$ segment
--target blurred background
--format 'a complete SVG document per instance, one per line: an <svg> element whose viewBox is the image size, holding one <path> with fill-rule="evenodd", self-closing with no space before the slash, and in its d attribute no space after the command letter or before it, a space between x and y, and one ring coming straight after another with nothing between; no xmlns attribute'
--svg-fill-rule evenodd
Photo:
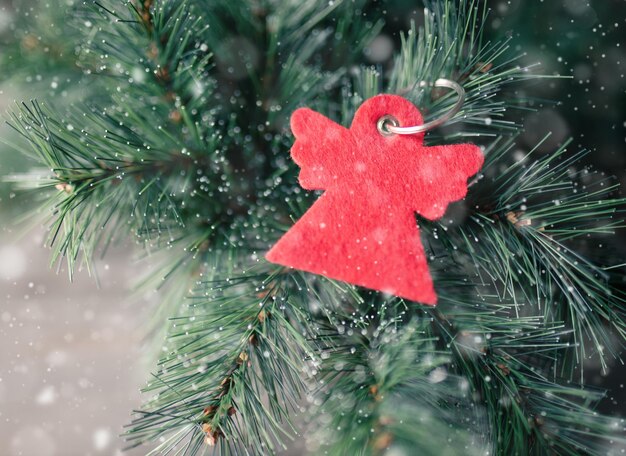
<svg viewBox="0 0 626 456"><path fill-rule="evenodd" d="M139 387L144 383L157 349L145 343L146 321L158 295L136 296L131 289L140 267L125 245L115 247L97 266L97 280L82 270L71 284L64 268L49 268L49 251L42 246L46 227L35 219L24 217L37 205L36 196L20 193L13 183L0 180L0 434L0 455L42 456L120 454L125 443L118 437L133 408L140 406ZM570 77L537 81L517 92L518 97L531 98L534 112L526 113L520 143L532 147L549 132L553 133L540 148L547 153L571 136L576 147L590 149L589 164L619 179L626 187L626 2L622 0L511 0L488 2L492 10L486 27L488 38L511 36L512 54L521 54L520 64L541 63L536 72ZM84 88L94 83L73 65L75 34L64 25L75 1L0 0L0 108L4 113L14 102L36 98L60 109L81 98ZM365 52L371 63L385 67L398 44L398 31L406 29L411 18L420 23L420 1L387 1L387 27ZM606 413L626 415L625 368L617 362L604 374L593 359L586 361L586 382L611 390L600 408ZM24 143L4 124L0 128L0 176L15 175L30 169L33 163L18 152L26 150ZM612 241L614 249L626 259L626 237L623 232ZM125 454L145 454L145 448Z"/></svg>

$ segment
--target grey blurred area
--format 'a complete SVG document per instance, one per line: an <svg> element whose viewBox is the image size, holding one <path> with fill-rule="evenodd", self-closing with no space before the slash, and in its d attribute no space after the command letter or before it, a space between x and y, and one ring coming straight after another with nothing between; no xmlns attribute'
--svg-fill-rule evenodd
<svg viewBox="0 0 626 456"><path fill-rule="evenodd" d="M0 242L0 427L0 456L120 455L125 443L119 436L130 419L130 412L140 406L139 388L152 367L142 349L146 305L139 300L132 302L128 298L134 268L122 249L113 252L99 267L100 288L85 272L79 273L70 285L65 271L58 273L48 266L48 251L42 249L43 229L36 229L22 236L6 227L4 219ZM145 454L145 448L124 454L135 455Z"/></svg>
<svg viewBox="0 0 626 456"><path fill-rule="evenodd" d="M49 268L50 251L43 247L47 227L39 222L27 232L20 218L36 203L18 194L12 186L0 182L0 456L44 456L119 455L126 444L120 436L132 410L141 406L139 389L154 366L154 350L145 344L147 317L157 304L155 295L142 299L132 297L132 285L142 267L125 246L117 246L97 265L99 282L82 270L70 284L66 269ZM521 98L533 93L536 112L528 116L521 142L531 146L549 130L553 133L545 147L547 151L573 135L575 144L593 149L588 162L626 182L626 39L626 3L620 0L597 0L529 1L488 1L493 10L487 28L489 36L514 33L513 49L527 52L521 63L541 62L543 73L571 75L574 79L546 80L518 94ZM407 14L407 0L389 1L387 30L367 50L373 63L386 64L398 43L392 29L405 29L407 18L419 18L419 14ZM626 399L623 366L616 362L605 375L591 359L588 363L589 382L611 389L602 410L609 413L623 412ZM0 137L7 143L0 143L0 176L21 172L33 165L16 151L24 146L6 126L1 126ZM14 24L29 11L30 0L0 1L0 36L5 44L16 38ZM13 101L33 97L24 75L0 83L0 111L5 111ZM42 77L37 88L41 99L60 100L53 74L40 71L32 75ZM148 452L143 448L123 453L132 456ZM622 236L616 249L624 249ZM541 100L561 100L560 105Z"/></svg>
<svg viewBox="0 0 626 456"><path fill-rule="evenodd" d="M11 184L0 180L0 456L53 456L120 455L127 444L120 436L131 419L131 411L141 406L140 390L154 366L155 350L145 345L147 313L152 305L146 299L132 298L132 283L139 267L126 249L119 246L111 250L108 256L97 264L97 278L81 270L71 283L65 267L49 267L50 250L43 247L48 228L39 215L29 218L23 217L39 206L30 193L21 194ZM65 73L55 71L54 63L36 64L27 68L12 66L8 57L18 51L26 52L56 33L54 27L41 28L55 2L13 1L0 0L0 49L3 65L0 76L0 111L4 114L17 102L35 97L64 106L81 95L76 80L80 71ZM35 163L23 157L25 145L5 123L3 115L0 127L0 177L29 170ZM123 453L134 456L147 454L146 447ZM40 5L47 5L48 10L39 11Z"/></svg>

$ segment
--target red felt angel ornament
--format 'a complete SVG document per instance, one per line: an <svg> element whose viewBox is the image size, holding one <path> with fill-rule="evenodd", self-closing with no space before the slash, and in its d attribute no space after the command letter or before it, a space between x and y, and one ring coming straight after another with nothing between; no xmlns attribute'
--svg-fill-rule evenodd
<svg viewBox="0 0 626 456"><path fill-rule="evenodd" d="M326 190L306 213L273 247L265 256L272 262L388 293L425 304L435 305L437 300L414 213L431 220L441 219L449 203L462 199L467 193L467 179L478 172L483 162L483 155L477 146L464 144L427 147L423 145L424 133L432 124L424 125L419 109L403 97L392 95L378 95L364 102L357 111L350 128L346 128L307 108L296 109L291 118L291 127L296 139L291 151L292 158L301 168L299 183L307 190ZM397 125L417 126L417 134L393 134L408 130ZM394 125L383 125L381 119L393 119ZM457 88L462 102L462 88L447 80Z"/></svg>

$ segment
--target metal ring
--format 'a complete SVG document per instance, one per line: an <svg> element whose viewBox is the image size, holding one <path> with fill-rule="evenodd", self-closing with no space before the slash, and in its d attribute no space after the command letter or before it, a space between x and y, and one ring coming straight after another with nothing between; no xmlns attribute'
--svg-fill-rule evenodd
<svg viewBox="0 0 626 456"><path fill-rule="evenodd" d="M395 134L388 130L390 126L397 127L400 125L397 119L390 115L385 115L379 119L377 123L377 127L380 133L384 136L391 136Z"/></svg>
<svg viewBox="0 0 626 456"><path fill-rule="evenodd" d="M459 97L450 110L440 117L434 120L421 125L401 127L397 119L391 115L386 115L380 118L377 124L378 131L384 136L389 136L395 134L406 135L423 133L439 126L446 122L459 112L465 101L465 90L457 83L447 79L440 78L435 81L434 84L423 81L419 82L419 87L429 87L427 86L448 88L455 91Z"/></svg>

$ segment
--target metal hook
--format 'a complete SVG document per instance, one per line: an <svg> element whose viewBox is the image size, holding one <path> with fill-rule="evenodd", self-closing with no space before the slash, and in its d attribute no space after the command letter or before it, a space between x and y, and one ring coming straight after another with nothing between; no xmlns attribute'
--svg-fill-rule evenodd
<svg viewBox="0 0 626 456"><path fill-rule="evenodd" d="M419 84L419 87L429 87L427 86L448 88L455 91L459 97L450 110L438 118L434 120L421 125L401 127L397 119L391 115L386 115L380 118L377 124L378 131L384 136L390 136L396 134L404 135L417 134L425 132L435 128L445 123L458 113L463 105L465 100L465 91L458 83L447 79L439 78L432 84L422 80Z"/></svg>

